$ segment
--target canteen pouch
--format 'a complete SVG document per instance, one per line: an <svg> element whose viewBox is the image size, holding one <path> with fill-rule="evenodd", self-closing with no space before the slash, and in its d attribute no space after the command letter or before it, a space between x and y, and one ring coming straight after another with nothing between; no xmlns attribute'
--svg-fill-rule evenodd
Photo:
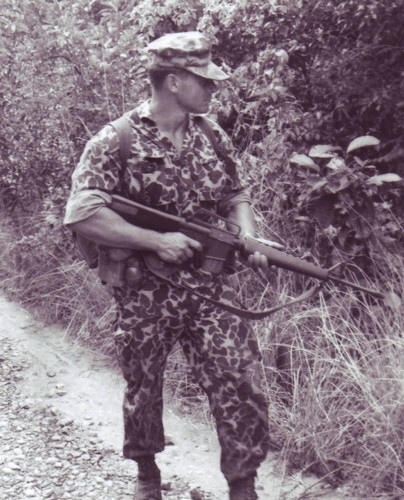
<svg viewBox="0 0 404 500"><path fill-rule="evenodd" d="M99 247L98 274L102 283L111 285L113 287L119 287L130 286L135 288L139 287L143 280L143 273L139 258L135 256L132 256L123 260L112 260L110 249Z"/></svg>

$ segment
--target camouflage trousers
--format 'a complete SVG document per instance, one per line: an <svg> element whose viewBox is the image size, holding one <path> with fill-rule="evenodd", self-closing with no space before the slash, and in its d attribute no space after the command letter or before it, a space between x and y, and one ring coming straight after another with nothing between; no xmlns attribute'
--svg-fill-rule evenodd
<svg viewBox="0 0 404 500"><path fill-rule="evenodd" d="M115 290L118 312L115 342L119 364L127 383L123 405L125 434L123 451L124 457L132 459L162 451L165 443L163 425L163 378L168 356L178 340L191 368L193 376L208 397L211 411L215 419L218 436L221 447L221 469L228 482L255 473L267 453L268 441L267 403L262 388L262 370L258 346L250 325L238 317L195 297L184 290L178 289L147 273L141 289L123 288ZM230 299L235 294L224 278L197 288L200 293L208 293L216 299L223 298Z"/></svg>

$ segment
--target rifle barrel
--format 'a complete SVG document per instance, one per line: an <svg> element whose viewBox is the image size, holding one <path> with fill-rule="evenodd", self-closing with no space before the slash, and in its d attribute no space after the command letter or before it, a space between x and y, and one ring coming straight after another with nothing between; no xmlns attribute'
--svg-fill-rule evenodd
<svg viewBox="0 0 404 500"><path fill-rule="evenodd" d="M364 287L355 283L350 282L346 280L329 275L329 280L349 287L352 288L371 294L379 298L383 298L384 296L381 292Z"/></svg>
<svg viewBox="0 0 404 500"><path fill-rule="evenodd" d="M334 276L330 272L330 270L322 268L304 260L287 254L261 242L259 242L251 238L246 238L243 241L245 251L252 254L256 251L258 251L266 256L269 262L269 264L303 274L324 281L330 281L345 285L345 286L371 294L379 298L383 298L385 296L380 292Z"/></svg>

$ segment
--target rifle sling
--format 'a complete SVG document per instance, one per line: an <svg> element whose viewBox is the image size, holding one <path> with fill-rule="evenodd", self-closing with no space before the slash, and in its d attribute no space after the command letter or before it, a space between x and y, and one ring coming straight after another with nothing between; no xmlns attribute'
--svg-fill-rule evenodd
<svg viewBox="0 0 404 500"><path fill-rule="evenodd" d="M177 283L164 274L159 272L156 268L152 268L148 266L149 270L158 277L175 288L185 290L195 296L242 318L253 320L258 320L267 317L284 308L294 305L310 298L320 291L325 282L318 283L302 294L288 302L274 306L268 309L257 311L251 311L247 309L234 306L211 298L198 292L192 288L184 284Z"/></svg>

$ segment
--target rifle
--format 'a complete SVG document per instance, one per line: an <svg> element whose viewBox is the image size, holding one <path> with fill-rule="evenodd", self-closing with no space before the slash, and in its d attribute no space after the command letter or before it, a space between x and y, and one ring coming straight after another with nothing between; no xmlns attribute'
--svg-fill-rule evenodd
<svg viewBox="0 0 404 500"><path fill-rule="evenodd" d="M257 251L266 256L270 265L296 272L319 280L323 282L335 282L380 298L384 296L379 292L345 280L333 275L333 269L325 269L314 264L288 254L272 247L271 242L251 237L240 237L240 227L236 224L213 213L201 208L191 220L170 214L151 208L117 195L112 195L112 200L109 207L129 222L135 225L161 232L180 232L191 238L200 242L203 248L202 262L198 262L201 268L214 274L221 271L227 258L232 250L240 251L241 255L247 257ZM224 228L205 220L211 220L222 221Z"/></svg>

